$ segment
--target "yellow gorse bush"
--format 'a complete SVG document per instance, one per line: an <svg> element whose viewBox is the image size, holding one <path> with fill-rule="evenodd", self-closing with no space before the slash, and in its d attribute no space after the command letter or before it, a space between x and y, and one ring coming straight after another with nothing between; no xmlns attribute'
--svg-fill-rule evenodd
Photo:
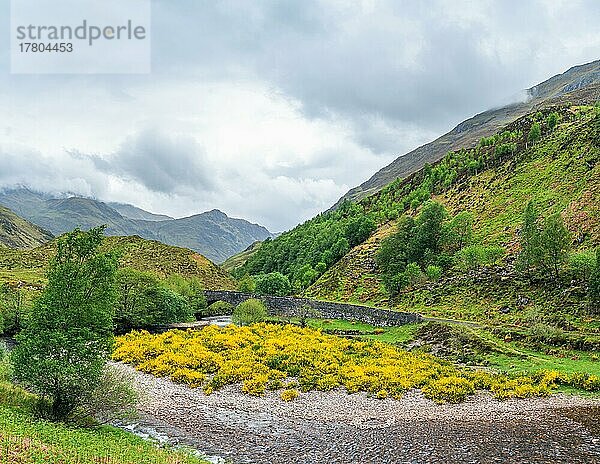
<svg viewBox="0 0 600 464"><path fill-rule="evenodd" d="M515 378L459 368L429 354L409 352L383 342L351 340L325 334L318 330L288 325L263 324L242 327L231 325L224 328L210 326L200 331L185 331L175 330L156 335L135 331L117 338L113 358L134 365L138 370L185 384L193 388L202 386L205 392L209 394L225 385L241 383L243 392L252 395L261 395L267 390L289 389L281 395L286 401L295 398L290 389L295 384L303 391L316 390L327 391L342 387L350 393L367 392L379 398L391 397L398 398L409 389L420 388L427 397L439 402L459 402L477 390L489 390L499 398L549 395L557 380L557 373L540 374L536 378L523 376Z"/></svg>

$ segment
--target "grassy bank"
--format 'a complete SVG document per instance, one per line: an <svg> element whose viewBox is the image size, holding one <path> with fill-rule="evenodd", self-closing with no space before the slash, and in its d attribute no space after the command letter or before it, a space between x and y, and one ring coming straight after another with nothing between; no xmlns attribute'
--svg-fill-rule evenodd
<svg viewBox="0 0 600 464"><path fill-rule="evenodd" d="M40 420L33 413L36 400L34 396L4 380L0 380L0 462L8 464L26 463L45 464L83 464L91 463L114 464L206 464L206 462L186 452L169 449L159 448L156 444L111 426L101 426L90 428L81 428ZM0 376L4 370L0 367Z"/></svg>

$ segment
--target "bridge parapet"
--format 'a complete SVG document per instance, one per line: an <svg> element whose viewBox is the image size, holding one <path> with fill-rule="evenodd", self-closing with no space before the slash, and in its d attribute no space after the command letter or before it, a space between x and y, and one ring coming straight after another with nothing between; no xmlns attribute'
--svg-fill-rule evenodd
<svg viewBox="0 0 600 464"><path fill-rule="evenodd" d="M271 315L289 317L294 317L300 315L300 308L307 305L316 311L321 318L354 320L377 326L398 326L410 323L422 322L422 318L419 314L413 313L401 312L345 303L330 302L292 297L281 297L251 294L239 292L204 290L208 305L218 301L224 301L235 306L251 298L257 299L262 301Z"/></svg>

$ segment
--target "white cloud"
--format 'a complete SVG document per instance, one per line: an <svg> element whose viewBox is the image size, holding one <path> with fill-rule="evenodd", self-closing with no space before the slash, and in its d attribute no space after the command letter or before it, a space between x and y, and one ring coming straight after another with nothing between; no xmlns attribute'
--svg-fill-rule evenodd
<svg viewBox="0 0 600 464"><path fill-rule="evenodd" d="M210 2L154 0L153 74L146 76L12 76L0 65L0 187L19 183L50 191L69 191L114 201L129 202L156 212L182 216L214 208L261 223L276 231L288 228L333 204L347 189L361 183L394 158L440 135L468 116L504 102L518 92L576 64L597 59L600 42L600 4L596 1L543 2L442 0L425 3L419 1L345 2L308 0L304 2Z"/></svg>

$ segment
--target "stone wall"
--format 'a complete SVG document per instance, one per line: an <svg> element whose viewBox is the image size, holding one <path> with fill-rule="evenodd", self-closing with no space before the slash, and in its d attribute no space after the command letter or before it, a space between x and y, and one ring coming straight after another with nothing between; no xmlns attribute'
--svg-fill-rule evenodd
<svg viewBox="0 0 600 464"><path fill-rule="evenodd" d="M421 321L421 315L414 313L407 313L381 309L359 305L340 303L328 302L303 298L255 295L238 292L205 290L205 294L208 304L218 301L225 301L235 306L251 298L262 300L271 315L291 317L297 316L300 308L307 305L314 309L320 318L354 320L377 326L397 326Z"/></svg>

